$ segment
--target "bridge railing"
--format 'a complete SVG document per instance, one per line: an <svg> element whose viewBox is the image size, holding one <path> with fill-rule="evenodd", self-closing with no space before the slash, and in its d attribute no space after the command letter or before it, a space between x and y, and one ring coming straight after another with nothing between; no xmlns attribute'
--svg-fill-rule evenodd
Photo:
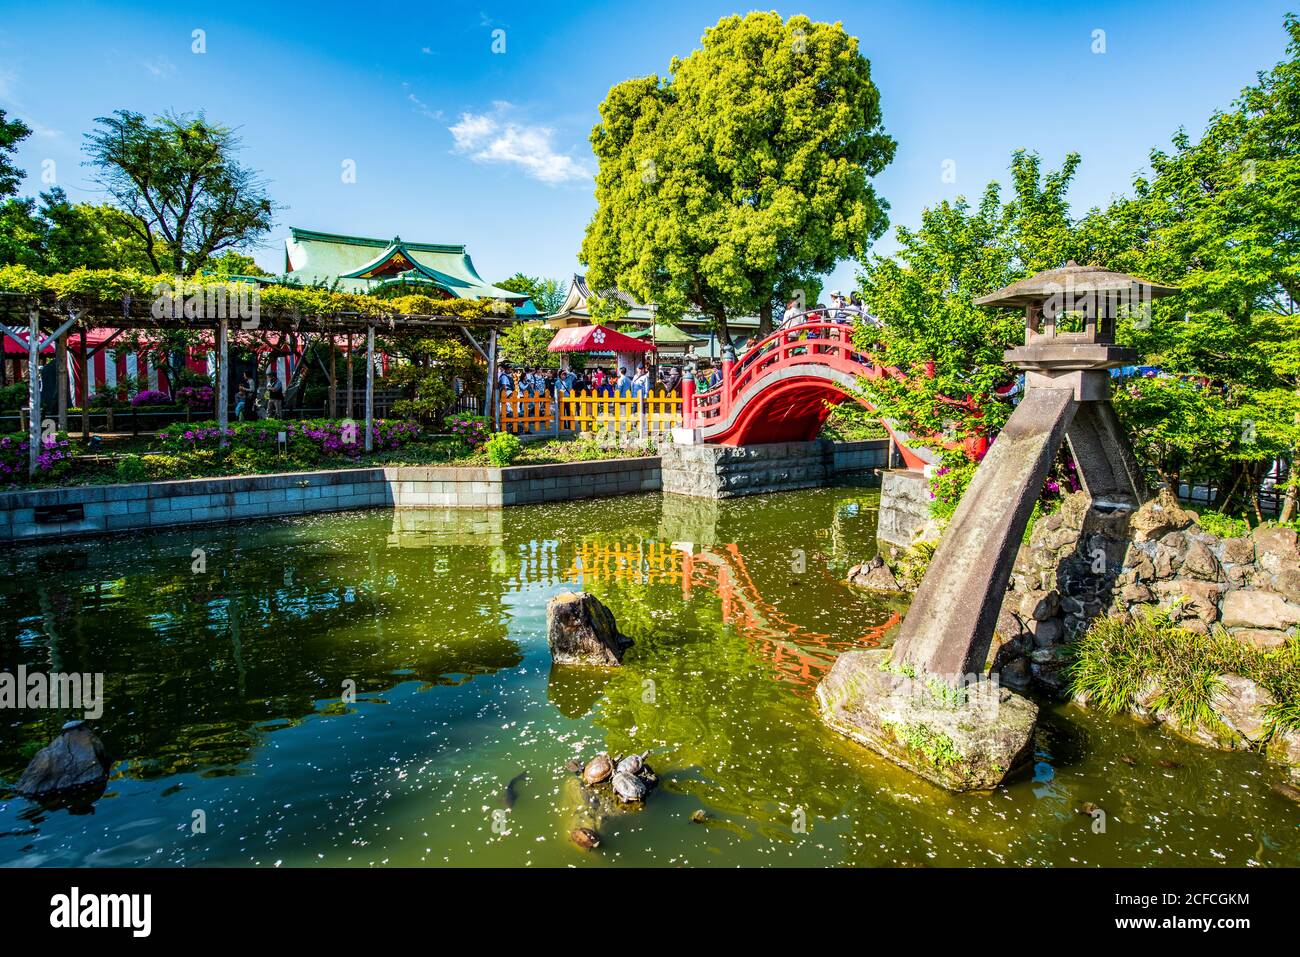
<svg viewBox="0 0 1300 957"><path fill-rule="evenodd" d="M853 325L846 321L809 321L786 325L759 341L734 362L723 361L723 381L714 388L688 396L686 427L704 427L728 419L735 400L757 379L780 368L808 364L828 366L853 375L871 375L877 371L870 358L855 350L852 341Z"/></svg>

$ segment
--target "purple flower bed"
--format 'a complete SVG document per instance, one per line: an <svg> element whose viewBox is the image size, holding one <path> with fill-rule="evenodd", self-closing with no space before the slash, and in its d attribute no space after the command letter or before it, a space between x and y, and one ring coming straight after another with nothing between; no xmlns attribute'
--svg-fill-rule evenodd
<svg viewBox="0 0 1300 957"><path fill-rule="evenodd" d="M281 431L285 434L287 453L296 460L309 463L323 459L360 457L365 451L364 424L316 420L288 421L263 420L249 423L235 423L223 431L212 424L187 426L176 423L158 432L159 439L167 450L175 452L228 449L272 452L277 449ZM377 421L372 426L372 444L375 451L394 450L419 437L421 429L414 423Z"/></svg>
<svg viewBox="0 0 1300 957"><path fill-rule="evenodd" d="M27 476L29 441L25 435L0 435L0 480L25 480ZM36 461L38 476L50 476L61 473L71 462L70 444L65 434L59 434L42 438Z"/></svg>
<svg viewBox="0 0 1300 957"><path fill-rule="evenodd" d="M130 404L136 408L148 406L165 405L172 403L172 399L167 393L157 390L144 390L139 392L130 399Z"/></svg>

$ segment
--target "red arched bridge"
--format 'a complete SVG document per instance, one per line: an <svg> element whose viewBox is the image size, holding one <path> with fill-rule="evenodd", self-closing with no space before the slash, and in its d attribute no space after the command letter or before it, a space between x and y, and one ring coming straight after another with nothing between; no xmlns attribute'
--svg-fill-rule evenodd
<svg viewBox="0 0 1300 957"><path fill-rule="evenodd" d="M850 399L872 408L858 393L858 379L898 374L879 365L853 347L851 324L819 320L788 324L755 344L736 360L722 362L722 382L707 391L697 393L689 376L684 382L684 427L699 430L699 438L706 443L734 445L814 440L834 406ZM933 452L923 447L911 448L912 438L891 421L883 420L908 468L919 469L938 460Z"/></svg>

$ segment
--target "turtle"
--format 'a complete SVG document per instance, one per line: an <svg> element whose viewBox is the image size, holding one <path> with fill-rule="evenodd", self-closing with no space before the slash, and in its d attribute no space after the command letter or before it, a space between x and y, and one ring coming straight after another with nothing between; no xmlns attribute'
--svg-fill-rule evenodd
<svg viewBox="0 0 1300 957"><path fill-rule="evenodd" d="M632 754L617 761L616 770L622 772L632 775L636 775L643 769L645 758L649 755L649 750L640 754Z"/></svg>
<svg viewBox="0 0 1300 957"><path fill-rule="evenodd" d="M644 800L648 788L639 777L620 771L614 774L613 781L613 789L620 802L630 803Z"/></svg>
<svg viewBox="0 0 1300 957"><path fill-rule="evenodd" d="M580 758L574 757L565 762L563 766L564 770L572 773L579 774L583 771L584 764Z"/></svg>
<svg viewBox="0 0 1300 957"><path fill-rule="evenodd" d="M573 829L570 833L571 840L578 846L586 850L591 850L600 847L601 841L600 835L595 831L586 827L578 827Z"/></svg>
<svg viewBox="0 0 1300 957"><path fill-rule="evenodd" d="M584 783L588 785L596 785L609 779L614 770L613 763L607 754L602 752L588 762L583 771L582 776Z"/></svg>

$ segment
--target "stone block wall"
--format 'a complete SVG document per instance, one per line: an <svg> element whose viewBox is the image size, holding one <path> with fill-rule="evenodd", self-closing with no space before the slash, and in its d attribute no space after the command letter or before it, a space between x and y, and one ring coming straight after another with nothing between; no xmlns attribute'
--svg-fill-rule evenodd
<svg viewBox="0 0 1300 957"><path fill-rule="evenodd" d="M561 501L658 490L661 482L658 457L636 458L497 469L452 467L349 469L286 474L77 487L0 493L0 545L94 536L116 532L376 507L417 508L492 508L536 502Z"/></svg>
<svg viewBox="0 0 1300 957"><path fill-rule="evenodd" d="M723 498L817 487L827 484L834 474L833 443L826 440L815 440L810 442L773 443L742 446L702 445L670 445L661 450L663 492L709 498Z"/></svg>

